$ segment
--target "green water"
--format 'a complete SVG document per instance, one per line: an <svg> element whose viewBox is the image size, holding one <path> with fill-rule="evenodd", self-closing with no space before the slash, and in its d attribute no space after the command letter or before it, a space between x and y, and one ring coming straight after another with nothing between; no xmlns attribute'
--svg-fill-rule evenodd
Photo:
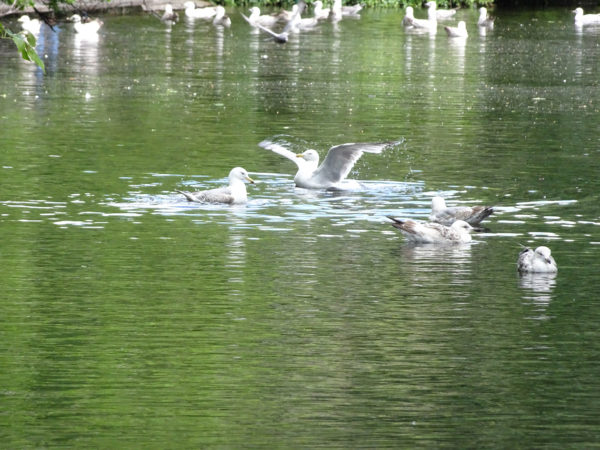
<svg viewBox="0 0 600 450"><path fill-rule="evenodd" d="M37 49L45 58L47 74L19 58L9 42L0 42L0 262L0 447L195 448L432 447L436 448L593 447L600 442L598 263L600 236L598 124L600 97L597 73L600 60L599 29L574 30L569 9L536 12L497 11L496 29L481 37L474 27L476 11L460 10L471 34L465 43L449 41L441 27L435 37L402 31L399 11L365 11L360 19L324 25L281 46L251 31L233 9L231 30L218 30L205 23L179 23L169 31L151 16L106 17L98 42L77 41L69 24L42 34ZM363 190L338 193L294 189L294 164L256 144L281 134L298 151L311 146L323 155L330 146L345 142L405 139L400 147L382 155L364 155L351 175L365 182ZM497 209L472 245L438 248L409 246L389 224L385 214L427 220L432 195L442 195L452 204L491 204ZM230 168L243 165L259 183L250 187L247 206L190 205L173 190L221 186ZM560 269L556 277L519 277L514 266L521 245L549 245Z"/></svg>

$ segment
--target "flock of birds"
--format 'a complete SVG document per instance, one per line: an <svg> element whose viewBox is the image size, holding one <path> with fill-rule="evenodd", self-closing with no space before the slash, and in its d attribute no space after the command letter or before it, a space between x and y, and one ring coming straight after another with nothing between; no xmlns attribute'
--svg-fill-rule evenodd
<svg viewBox="0 0 600 450"><path fill-rule="evenodd" d="M395 147L403 141L396 141L372 143L350 143L338 145L330 148L323 162L319 166L319 155L315 150L309 149L299 154L295 153L279 143L267 139L259 143L260 147L270 150L294 162L297 166L297 172L293 180L297 187L308 189L344 190L360 188L360 182L346 178L357 160L365 153L381 153L385 150ZM392 226L400 231L408 241L420 244L462 244L471 242L471 232L479 227L482 221L494 213L494 209L489 206L460 206L448 207L443 198L435 196L432 200L431 212L428 223L411 220L402 220L391 216L387 216L392 222ZM255 183L244 168L236 167L229 172L229 186L194 192L175 191L185 196L189 202L235 204L246 203L248 198L245 182ZM520 273L554 273L558 270L549 248L541 246L534 249L525 247L519 254L517 266Z"/></svg>
<svg viewBox="0 0 600 450"><path fill-rule="evenodd" d="M302 17L307 8L305 0L299 0L291 9L272 14L262 15L258 6L250 7L250 16L240 13L249 25L268 34L278 43L284 43L288 41L290 34L313 29L322 21L327 20L338 23L345 16L360 17L361 4L346 6L342 5L342 0L334 0L330 8L324 8L322 0L313 1L313 17ZM427 9L427 18L415 18L413 6L407 6L402 23L406 31L423 32L433 34L437 32L438 22L453 19L458 9L438 9L435 0L430 0L425 5ZM213 25L227 28L231 26L231 20L224 7L220 5L197 8L193 1L184 2L185 17L210 21ZM103 23L98 19L90 19L84 15L74 14L68 19L74 23L75 32L82 36L95 37ZM580 27L600 24L600 14L585 14L582 8L578 7L573 11L575 15L574 20L576 26ZM39 34L42 22L38 19L23 15L18 19L23 30L35 36ZM481 35L494 28L494 19L488 16L486 7L480 7L477 26ZM454 26L443 26L447 35L452 38L467 38L468 34L466 23L461 20ZM163 15L150 11L168 25L178 23L179 15L170 4L166 4ZM278 24L283 24L281 31L275 31Z"/></svg>
<svg viewBox="0 0 600 450"><path fill-rule="evenodd" d="M360 184L355 180L348 180L347 177L355 163L364 153L380 153L399 144L399 142L353 143L338 145L331 148L323 162L319 166L319 154L311 148L298 155L277 142L264 140L259 145L291 160L297 165L297 172L294 178L295 186L307 189L327 189L342 190L359 188ZM419 222L412 220L403 220L389 216L393 227L399 230L410 242L432 244L467 243L472 240L471 233L485 219L494 212L492 207L485 206L465 207L447 207L443 198L434 196L429 222ZM278 43L286 43L290 34L315 28L321 20L339 21L345 16L358 16L362 5L342 6L342 0L334 0L331 8L324 8L320 0L314 2L313 17L302 18L307 3L300 0L290 11L284 10L277 14L261 15L258 7L251 7L249 16L240 13L251 26L268 34ZM192 202L234 204L247 202L246 182L255 183L246 170L238 166L229 172L229 186L196 192L176 191ZM409 31L436 33L438 21L452 19L457 9L437 9L435 0L426 3L428 19L415 18L413 8L408 5L402 24ZM525 248L519 254L517 265L519 272L541 273L556 273L557 266L548 247L540 246L535 249ZM221 5L197 8L191 0L184 4L186 16L193 19L210 20L214 26L230 27L231 21ZM99 19L83 20L80 15L75 14L68 19L74 23L74 29L77 34L95 36L103 24ZM582 8L576 8L575 12L575 24L579 26L600 25L600 14L584 14ZM18 18L23 30L37 36L41 27L41 21L24 15ZM448 26L443 27L450 38L466 38L468 34L465 21L459 21L456 27ZM495 21L487 15L486 7L480 7L477 25L481 30L492 29ZM166 23L178 22L178 15L168 3L160 19ZM285 24L280 32L273 31L279 22Z"/></svg>

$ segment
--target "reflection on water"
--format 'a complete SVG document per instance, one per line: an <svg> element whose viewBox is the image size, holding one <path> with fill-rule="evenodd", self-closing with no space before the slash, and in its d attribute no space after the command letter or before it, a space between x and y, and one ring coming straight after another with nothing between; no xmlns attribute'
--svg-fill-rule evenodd
<svg viewBox="0 0 600 450"><path fill-rule="evenodd" d="M1 403L10 416L0 414L3 444L11 448L61 446L106 447L156 446L277 447L416 447L523 446L593 447L598 441L598 349L597 266L599 247L597 132L598 107L596 30L576 31L562 9L546 9L535 22L528 13L506 12L484 38L473 31L465 42L450 41L445 34L409 34L400 27L401 11L365 11L360 21L324 22L316 31L294 35L285 46L254 32L234 13L229 31L186 20L169 31L150 16L107 17L98 41L79 40L70 27L40 34L38 49L44 53L48 74L22 61L6 42L0 42L0 125L3 131L0 195L0 215L3 300L0 305ZM361 189L339 192L299 189L293 185L294 164L256 145L264 138L285 134L303 151L307 146L324 150L339 143L407 139L398 150L360 158L349 177L362 181ZM496 211L466 246L412 246L390 226L386 214L427 221L433 194L456 204L490 204ZM175 189L217 187L227 182L222 175L242 164L259 183L248 187L248 204L235 206L188 203ZM520 245L549 245L559 257L559 275L517 275L515 264ZM465 9L456 14L474 24L476 11Z"/></svg>

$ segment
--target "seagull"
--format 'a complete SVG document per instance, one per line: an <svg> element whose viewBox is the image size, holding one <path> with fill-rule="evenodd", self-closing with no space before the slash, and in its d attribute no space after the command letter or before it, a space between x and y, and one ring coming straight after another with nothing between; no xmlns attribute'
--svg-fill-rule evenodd
<svg viewBox="0 0 600 450"><path fill-rule="evenodd" d="M406 27L412 27L412 20L414 20L414 10L412 6L407 6L405 10L405 15L402 21L402 25Z"/></svg>
<svg viewBox="0 0 600 450"><path fill-rule="evenodd" d="M436 16L437 20L445 20L452 19L458 10L454 9L436 9Z"/></svg>
<svg viewBox="0 0 600 450"><path fill-rule="evenodd" d="M76 33L84 35L96 35L103 23L103 22L98 19L95 19L85 23L82 23L82 19L80 15L74 14L68 19L74 23L74 28Z"/></svg>
<svg viewBox="0 0 600 450"><path fill-rule="evenodd" d="M244 169L240 167L234 167L229 174L229 185L226 187L194 192L185 192L177 190L176 192L180 193L185 196L187 200L192 202L209 203L239 204L247 202L247 193L244 181L254 183L253 179L249 177L248 172Z"/></svg>
<svg viewBox="0 0 600 450"><path fill-rule="evenodd" d="M487 10L485 7L481 7L480 9L479 7L479 13L480 13L477 24L480 27L485 27L489 29L492 29L494 25L494 19L488 16L487 14Z"/></svg>
<svg viewBox="0 0 600 450"><path fill-rule="evenodd" d="M207 7L200 8L196 8L194 2L190 1L184 2L185 14L186 16L193 19L202 19L209 20L213 18L216 14L216 7L211 6Z"/></svg>
<svg viewBox="0 0 600 450"><path fill-rule="evenodd" d="M459 21L456 27L446 26L444 28L449 38L450 37L460 37L464 38L468 37L468 34L465 21Z"/></svg>
<svg viewBox="0 0 600 450"><path fill-rule="evenodd" d="M574 10L575 15L574 22L575 20L575 25L580 26L589 25L600 24L600 14L585 14L582 8L579 7Z"/></svg>
<svg viewBox="0 0 600 450"><path fill-rule="evenodd" d="M407 240L412 242L429 244L448 243L454 243L458 244L467 243L472 240L470 232L473 229L467 222L460 220L455 221L451 226L445 226L438 223L429 223L418 222L411 220L401 220L390 216L386 216L393 221L392 226L400 230Z"/></svg>
<svg viewBox="0 0 600 450"><path fill-rule="evenodd" d="M30 33L35 36L39 34L41 26L41 23L39 19L32 19L27 15L22 15L18 20L21 24L22 29Z"/></svg>
<svg viewBox="0 0 600 450"><path fill-rule="evenodd" d="M271 35L277 43L286 43L289 38L289 33L293 31L297 18L299 18L306 5L304 1L300 1L298 5L294 5L295 12L291 19L287 23L281 33L277 33L270 29L257 23L251 22L249 17L246 16L242 13L240 13L245 20L251 25Z"/></svg>
<svg viewBox="0 0 600 450"><path fill-rule="evenodd" d="M419 19L412 17L408 16L409 12L407 6L407 13L403 20L403 24L406 23L410 27L418 31L428 31L431 33L435 33L437 30L436 3L434 1L430 1L426 3L428 10L428 19ZM410 13L415 13L411 9Z"/></svg>
<svg viewBox="0 0 600 450"><path fill-rule="evenodd" d="M248 18L248 22L252 25L259 24L264 27L272 27L280 20L279 17L270 15L260 15L260 9L257 7L251 7L250 10L250 15Z"/></svg>
<svg viewBox="0 0 600 450"><path fill-rule="evenodd" d="M220 5L219 5L217 6L216 7L216 13L213 19L212 24L215 26L222 26L228 28L231 26L231 19L226 14L224 7Z"/></svg>
<svg viewBox="0 0 600 450"><path fill-rule="evenodd" d="M364 152L371 153L379 153L400 143L402 141L373 143L348 143L335 146L330 148L323 163L319 166L319 155L315 150L309 149L300 154L296 154L277 143L267 139L259 143L260 147L273 151L295 162L298 167L294 180L296 186L309 189L353 189L360 188L360 184L354 180L345 180L354 165Z"/></svg>
<svg viewBox="0 0 600 450"><path fill-rule="evenodd" d="M442 197L437 196L432 198L432 210L429 219L430 221L442 224L446 226L450 226L454 222L458 220L462 220L473 226L479 225L481 221L482 221L494 212L493 208L488 206L477 206L471 207L465 206L447 207L445 202Z"/></svg>
<svg viewBox="0 0 600 450"><path fill-rule="evenodd" d="M172 24L176 23L179 19L179 17L178 13L174 12L171 4L166 4L164 13L161 17L161 21L168 24Z"/></svg>
<svg viewBox="0 0 600 450"><path fill-rule="evenodd" d="M318 0L314 2L314 17L318 19L319 20L326 19L329 17L331 9L329 8L323 8L323 4L321 0Z"/></svg>
<svg viewBox="0 0 600 450"><path fill-rule="evenodd" d="M519 254L517 265L519 272L544 273L553 273L557 272L557 266L555 261L551 254L551 250L545 246L538 246L535 250L525 247Z"/></svg>
<svg viewBox="0 0 600 450"><path fill-rule="evenodd" d="M283 10L279 13L277 15L280 19L287 22L292 19L296 13L298 9L298 5L294 3L291 10Z"/></svg>

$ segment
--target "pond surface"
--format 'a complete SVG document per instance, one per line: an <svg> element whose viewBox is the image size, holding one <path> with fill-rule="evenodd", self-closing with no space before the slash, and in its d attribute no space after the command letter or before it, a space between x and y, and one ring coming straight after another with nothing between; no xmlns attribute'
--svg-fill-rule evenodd
<svg viewBox="0 0 600 450"><path fill-rule="evenodd" d="M496 28L482 35L475 30L476 11L460 10L471 34L466 41L448 40L442 28L433 36L404 32L399 11L365 10L360 20L326 23L281 45L251 31L234 9L231 30L219 30L206 23L182 21L169 30L151 16L106 17L98 41L78 40L69 24L42 33L37 44L48 74L19 58L8 40L0 43L0 223L3 296L0 305L0 438L6 448L241 447L397 447L589 447L600 443L600 351L598 273L600 254L599 29L575 30L568 8L540 11L496 11ZM293 188L294 164L256 144L274 136L288 141L295 152L311 147L322 153L339 143L404 139L402 145L381 155L363 155L351 175L364 182L361 190L334 193ZM411 246L389 224L386 214L426 221L432 196L443 195L449 204L494 205L496 210L471 245L451 247ZM244 166L258 182L250 187L247 206L190 205L175 190L221 186L232 166ZM521 245L550 247L560 269L556 276L518 276L515 263Z"/></svg>

